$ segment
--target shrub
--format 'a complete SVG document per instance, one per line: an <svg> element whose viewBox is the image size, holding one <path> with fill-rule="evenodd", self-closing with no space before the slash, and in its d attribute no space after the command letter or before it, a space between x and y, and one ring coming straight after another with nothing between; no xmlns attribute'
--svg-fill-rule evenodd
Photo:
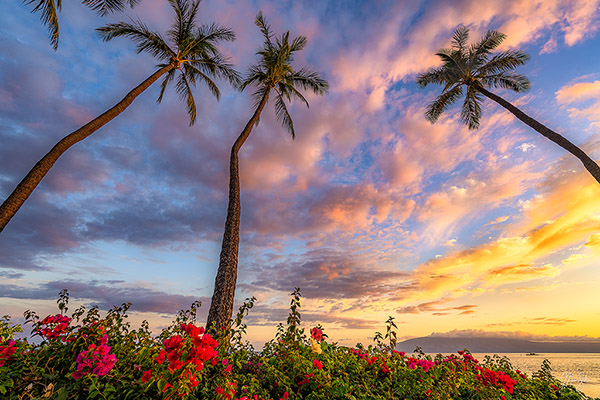
<svg viewBox="0 0 600 400"><path fill-rule="evenodd" d="M343 399L580 399L587 398L571 386L564 387L552 376L549 363L545 361L539 372L530 377L513 368L506 357L487 357L480 362L465 350L449 356L427 356L418 347L413 357L396 350L396 326L390 316L385 335L376 333L374 345L365 346L358 344L351 348L328 342L323 326L312 327L307 335L301 325L300 304L300 289L293 292L287 325L279 324L276 337L266 343L262 351L256 351L242 339L247 327L242 321L254 304L255 298L247 299L228 329L214 336L196 325L196 312L201 303L194 302L190 309L180 311L171 325L156 336L152 335L145 320L137 331L126 322L129 303L113 308L102 319L97 306L86 310L83 306L67 317L69 296L66 291L60 292L58 301L59 313L41 319L32 311L25 312L26 324L32 324L32 336L40 341L36 344L14 336L22 330L20 326L11 324L7 316L0 320L0 394L7 399L205 399L228 400Z"/></svg>

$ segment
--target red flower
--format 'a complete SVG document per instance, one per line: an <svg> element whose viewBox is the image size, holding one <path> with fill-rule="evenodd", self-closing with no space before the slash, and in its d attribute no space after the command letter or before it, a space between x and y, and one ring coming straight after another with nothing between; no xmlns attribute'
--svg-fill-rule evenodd
<svg viewBox="0 0 600 400"><path fill-rule="evenodd" d="M323 367L322 363L318 360L317 359L313 359L313 365L319 370L321 370Z"/></svg>
<svg viewBox="0 0 600 400"><path fill-rule="evenodd" d="M148 370L143 372L141 380L142 380L142 383L146 383L147 381L151 379L151 370Z"/></svg>
<svg viewBox="0 0 600 400"><path fill-rule="evenodd" d="M167 382L164 388L163 389L162 393L163 393L169 388L173 386L167 381Z"/></svg>
<svg viewBox="0 0 600 400"><path fill-rule="evenodd" d="M311 334L311 337L318 342L320 342L322 339L322 334L323 334L322 330L317 328L318 327L315 327L310 330Z"/></svg>
<svg viewBox="0 0 600 400"><path fill-rule="evenodd" d="M160 353L158 355L155 359L156 362L160 364L162 364L164 361L167 354L167 352L166 351L161 349Z"/></svg>
<svg viewBox="0 0 600 400"><path fill-rule="evenodd" d="M167 351L177 350L183 343L183 339L178 335L174 335L174 336L164 341L164 346Z"/></svg>

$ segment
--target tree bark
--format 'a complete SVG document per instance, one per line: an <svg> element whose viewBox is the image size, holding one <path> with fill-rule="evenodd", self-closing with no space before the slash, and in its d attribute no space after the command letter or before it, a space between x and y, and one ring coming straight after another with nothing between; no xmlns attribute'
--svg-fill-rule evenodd
<svg viewBox="0 0 600 400"><path fill-rule="evenodd" d="M61 155L72 146L86 138L124 111L133 101L137 97L161 76L176 66L172 65L167 65L158 70L132 90L117 104L105 112L82 127L66 136L62 139L41 159L35 165L5 200L0 207L0 233L38 185Z"/></svg>
<svg viewBox="0 0 600 400"><path fill-rule="evenodd" d="M232 315L237 275L239 240L239 233L241 206L240 197L239 166L238 152L250 134L268 100L269 91L267 91L250 119L232 147L229 168L230 177L229 182L229 201L219 265L207 320L207 328L212 330L213 322L217 330L225 329Z"/></svg>
<svg viewBox="0 0 600 400"><path fill-rule="evenodd" d="M530 117L513 105L499 96L477 85L476 89L486 96L494 101L512 113L516 117L542 135L552 141L578 158L596 181L600 184L600 166L583 151L577 146L561 135L543 125L536 120Z"/></svg>

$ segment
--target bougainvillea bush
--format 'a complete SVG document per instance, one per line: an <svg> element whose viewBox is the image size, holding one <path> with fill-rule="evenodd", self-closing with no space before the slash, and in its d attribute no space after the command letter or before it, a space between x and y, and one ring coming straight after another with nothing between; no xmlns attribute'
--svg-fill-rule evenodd
<svg viewBox="0 0 600 400"><path fill-rule="evenodd" d="M126 320L130 304L114 307L102 318L97 307L86 310L83 306L68 316L68 292L60 292L58 303L59 313L41 319L32 311L25 312L26 324L32 324L31 344L27 339L16 338L23 330L5 317L0 322L0 399L209 399L224 400L347 399L586 399L584 395L571 386L564 386L551 375L549 363L545 361L539 372L530 377L512 368L508 359L496 356L477 361L467 350L448 356L429 357L418 349L413 356L395 350L396 336L393 318L388 319L386 335L376 333L374 345L349 347L330 342L321 325L306 330L301 328L300 303L300 290L292 292L291 310L286 325L280 324L275 338L267 343L260 352L242 339L247 327L241 321L254 304L254 299L247 299L229 328L216 334L196 324L196 312L200 304L195 302L188 311L180 311L172 325L157 335L152 335L146 322L135 331Z"/></svg>

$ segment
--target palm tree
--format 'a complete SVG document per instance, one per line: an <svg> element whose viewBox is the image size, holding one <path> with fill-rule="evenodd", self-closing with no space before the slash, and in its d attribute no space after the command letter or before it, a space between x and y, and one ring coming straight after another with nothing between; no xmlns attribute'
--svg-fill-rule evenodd
<svg viewBox="0 0 600 400"><path fill-rule="evenodd" d="M272 92L274 92L276 117L295 139L294 125L285 103L295 98L310 106L298 89L310 90L319 95L326 93L329 84L318 75L306 67L296 71L291 65L294 53L303 49L308 41L303 35L290 40L289 31L274 40L269 26L259 11L255 23L260 29L264 37L263 47L258 51L259 61L250 67L247 76L240 86L241 91L251 85L257 86L253 96L255 100L254 113L233 145L231 150L229 170L230 175L228 209L220 256L220 260L210 307L207 324L210 328L214 322L217 329L223 329L231 318L237 275L240 215L240 190L238 152L259 120L261 114Z"/></svg>
<svg viewBox="0 0 600 400"><path fill-rule="evenodd" d="M499 53L490 58L490 52L501 44L507 36L496 31L490 31L476 44L467 46L469 29L460 26L455 32L449 49L443 49L435 53L442 59L443 65L417 76L417 84L423 88L432 83L445 85L443 91L427 108L425 116L430 122L435 123L441 114L453 103L463 95L463 85L467 87L460 118L471 129L479 128L479 120L482 113L481 106L484 96L494 101L509 111L516 117L542 135L560 146L578 158L593 177L600 183L600 166L582 150L567 139L529 116L501 97L487 90L487 88L496 88L509 89L519 93L530 89L530 83L526 76L511 72L518 66L524 64L530 57L522 51L509 50Z"/></svg>
<svg viewBox="0 0 600 400"><path fill-rule="evenodd" d="M220 41L234 41L235 33L229 29L212 24L197 27L195 21L200 0L168 0L175 13L175 19L171 29L166 33L172 47L157 33L152 31L140 21L131 24L122 22L96 29L105 42L117 37L124 36L133 40L137 45L137 52L149 52L161 62L154 73L128 93L120 102L82 127L61 139L29 172L0 206L0 233L30 195L60 156L70 147L86 138L125 110L136 97L162 76L166 74L161 86L157 102L161 102L166 87L169 82L176 80L175 87L179 96L185 99L190 120L190 127L196 120L196 107L191 88L198 81L205 83L212 94L219 99L220 91L212 79L216 77L226 79L234 85L239 85L240 77L215 46Z"/></svg>
<svg viewBox="0 0 600 400"><path fill-rule="evenodd" d="M60 12L62 7L62 0L22 0L27 6L37 1L37 5L33 8L32 12L41 12L42 23L48 27L51 43L54 50L57 50L59 38L59 31L58 12ZM127 4L132 8L141 1L139 0L82 0L83 4L96 11L99 15L104 16L110 13L118 11L124 11Z"/></svg>

